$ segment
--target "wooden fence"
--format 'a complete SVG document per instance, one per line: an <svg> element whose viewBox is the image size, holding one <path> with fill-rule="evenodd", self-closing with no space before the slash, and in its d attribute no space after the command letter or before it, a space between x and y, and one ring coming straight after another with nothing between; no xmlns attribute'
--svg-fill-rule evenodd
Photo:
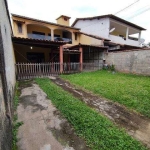
<svg viewBox="0 0 150 150"><path fill-rule="evenodd" d="M18 80L25 79L29 79L37 77L38 78L43 77L54 76L58 76L60 74L68 74L81 72L81 68L83 72L84 71L90 71L100 69L98 64L92 63L82 63L84 64L76 63L64 63L62 64L55 62L57 63L18 63L14 66L16 66L16 76ZM61 64L63 66L63 72L60 72L60 68Z"/></svg>

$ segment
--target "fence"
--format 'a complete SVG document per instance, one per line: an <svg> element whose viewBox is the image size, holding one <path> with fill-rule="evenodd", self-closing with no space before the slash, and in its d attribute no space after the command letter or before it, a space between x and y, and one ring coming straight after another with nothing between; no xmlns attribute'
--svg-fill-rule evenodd
<svg viewBox="0 0 150 150"><path fill-rule="evenodd" d="M16 76L18 80L23 79L28 79L38 77L38 78L43 77L54 76L58 76L60 74L68 74L81 72L81 68L83 72L84 71L90 71L100 69L97 64L93 63L82 63L84 64L76 63L65 63L61 64L56 62L57 63L18 63L14 66L16 66ZM62 72L60 72L60 67L64 68Z"/></svg>

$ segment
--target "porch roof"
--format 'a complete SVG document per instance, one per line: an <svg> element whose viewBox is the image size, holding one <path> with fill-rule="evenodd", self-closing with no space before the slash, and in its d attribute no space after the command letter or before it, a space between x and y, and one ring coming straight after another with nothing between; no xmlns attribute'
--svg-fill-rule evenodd
<svg viewBox="0 0 150 150"><path fill-rule="evenodd" d="M12 36L12 39L13 43L21 44L26 45L30 45L43 47L47 48L45 47L57 47L63 45L64 45L67 43L63 41L57 41L43 40L38 39L24 38Z"/></svg>
<svg viewBox="0 0 150 150"><path fill-rule="evenodd" d="M68 49L76 49L80 47L87 47L100 48L101 50L108 49L108 47L107 46L103 46L93 45L79 44L77 45L76 45L68 47Z"/></svg>

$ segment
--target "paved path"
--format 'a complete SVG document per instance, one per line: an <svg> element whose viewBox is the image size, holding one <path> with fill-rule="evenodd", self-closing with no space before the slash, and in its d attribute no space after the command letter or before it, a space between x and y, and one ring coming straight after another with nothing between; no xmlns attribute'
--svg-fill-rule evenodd
<svg viewBox="0 0 150 150"><path fill-rule="evenodd" d="M46 94L40 89L38 85L32 83L29 87L25 87L21 89L20 103L17 110L18 115L18 119L19 121L23 121L23 125L19 128L18 134L18 138L19 140L17 144L19 150L88 150L88 147L86 147L85 142L81 139L75 134L73 129L66 119L65 119L61 116L59 111L52 105L51 101L46 98Z"/></svg>

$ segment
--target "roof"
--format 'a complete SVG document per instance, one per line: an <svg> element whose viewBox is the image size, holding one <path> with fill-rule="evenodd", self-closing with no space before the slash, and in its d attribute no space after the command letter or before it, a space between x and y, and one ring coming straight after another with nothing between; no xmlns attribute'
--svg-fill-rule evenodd
<svg viewBox="0 0 150 150"><path fill-rule="evenodd" d="M15 43L19 43L28 45L32 44L41 45L48 45L46 46L51 45L58 46L66 44L66 42L62 41L55 41L45 40L37 39L25 38L12 36L12 41Z"/></svg>
<svg viewBox="0 0 150 150"><path fill-rule="evenodd" d="M69 46L66 48L71 49L75 49L81 47L94 47L102 49L109 49L107 48L109 47L105 46L91 45L83 44L79 43L78 45Z"/></svg>
<svg viewBox="0 0 150 150"><path fill-rule="evenodd" d="M102 37L91 34L89 34L82 32L77 32L79 33L93 38L106 41L110 41L110 40Z"/></svg>
<svg viewBox="0 0 150 150"><path fill-rule="evenodd" d="M31 20L44 23L54 25L61 27L70 28L71 29L80 30L80 28L77 28L63 25L59 24L46 21L33 18L28 17L15 14L11 14L12 16L25 19Z"/></svg>
<svg viewBox="0 0 150 150"><path fill-rule="evenodd" d="M141 30L147 30L145 29L144 28L130 22L116 16L111 14L109 14L107 15L98 16L90 17L80 18L76 18L76 19L71 26L73 27L77 22L77 21L82 20L90 20L97 19L106 18L110 18L118 21L133 27Z"/></svg>
<svg viewBox="0 0 150 150"><path fill-rule="evenodd" d="M70 19L71 17L63 15L59 16L56 20L57 20L62 17L64 17Z"/></svg>

